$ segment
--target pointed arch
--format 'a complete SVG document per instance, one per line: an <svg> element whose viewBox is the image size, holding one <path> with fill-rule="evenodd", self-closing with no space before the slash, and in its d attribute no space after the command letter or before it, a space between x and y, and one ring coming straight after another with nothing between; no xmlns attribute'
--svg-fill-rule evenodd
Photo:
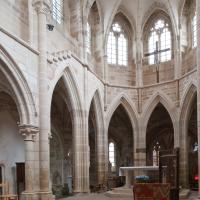
<svg viewBox="0 0 200 200"><path fill-rule="evenodd" d="M159 103L161 103L165 108L169 114L174 124L177 118L178 117L174 114L175 106L175 105L166 95L159 91L160 92L158 92L152 96L150 100L145 105L142 117L144 121L142 122L146 125L147 124L152 113L155 108L158 104Z"/></svg>
<svg viewBox="0 0 200 200"><path fill-rule="evenodd" d="M142 119L141 122L142 122L141 126L143 130L142 133L141 138L146 138L147 126L150 118L154 110L159 103L161 103L164 107L168 113L171 119L173 125L174 131L174 144L175 146L179 146L179 139L178 124L177 126L178 119L175 105L167 96L160 92L157 92L148 102L145 107L141 118Z"/></svg>
<svg viewBox="0 0 200 200"><path fill-rule="evenodd" d="M187 0L180 0L179 4L179 8L178 13L179 13L179 17L182 17L184 8L185 6L185 4Z"/></svg>
<svg viewBox="0 0 200 200"><path fill-rule="evenodd" d="M107 25L107 27L105 27L105 32L104 39L105 37L104 42L104 50L106 50L106 46L109 33L111 26L113 22L115 16L120 5L121 1L116 1L116 2L113 7L113 9L109 18Z"/></svg>
<svg viewBox="0 0 200 200"><path fill-rule="evenodd" d="M86 123L86 119L82 101L81 96L79 93L78 85L76 81L75 80L73 72L70 68L69 66L61 68L57 72L58 76L53 81L50 93L51 98L50 99L50 103L52 100L53 92L57 83L60 79L62 80L64 84L64 88L67 92L72 109L72 121L73 153L73 160L74 166L73 164L74 169L73 174L74 174L73 178L74 184L74 192L88 192L89 190L88 175L89 171L87 170L88 160L89 159L84 159L87 157L88 153L88 146L83 144L81 149L79 145L83 143L83 137L86 142L87 135L86 134L86 129L85 125ZM79 167L78 167L77 163L80 163L81 161L83 168L84 169L80 171ZM81 179L81 183L80 182Z"/></svg>
<svg viewBox="0 0 200 200"><path fill-rule="evenodd" d="M180 119L184 116L185 116L186 110L185 110L189 105L193 99L197 91L197 87L195 83L193 82L191 82L187 87L184 94L182 99L180 105L181 110Z"/></svg>
<svg viewBox="0 0 200 200"><path fill-rule="evenodd" d="M111 117L112 119L113 114L120 104L121 104L127 113L130 119L134 133L134 135L138 133L138 125L137 116L137 112L132 102L126 94L122 93L121 93L114 99L106 114L106 130L107 130L110 123Z"/></svg>
<svg viewBox="0 0 200 200"><path fill-rule="evenodd" d="M110 17L110 19L105 32L104 47L104 51L106 52L107 43L110 30L114 20L117 15L121 15L130 25L132 27L129 27L130 29L129 34L131 38L132 42L135 39L136 35L135 33L134 35L136 28L136 23L134 18L132 17L131 16L125 7L121 6L119 5L121 4L117 4L117 5L112 14Z"/></svg>
<svg viewBox="0 0 200 200"><path fill-rule="evenodd" d="M70 101L72 104L73 109L78 109L78 111L82 111L83 110L83 106L81 102L81 98L79 92L77 84L74 79L73 76L72 72L69 67L67 67L64 72L62 78L64 82L65 86L67 90L68 92L69 90L69 95Z"/></svg>
<svg viewBox="0 0 200 200"><path fill-rule="evenodd" d="M180 124L180 140L181 140L186 137L187 131L187 123L186 123L189 117L190 112L192 105L194 99L197 94L197 87L192 83L191 82L187 89L184 96L182 102L181 101L180 111L181 109L179 118Z"/></svg>
<svg viewBox="0 0 200 200"><path fill-rule="evenodd" d="M95 115L96 125L96 130L97 148L97 166L98 180L98 184L105 184L106 182L106 168L107 164L106 160L107 156L107 146L103 144L107 144L107 140L104 127L105 127L104 120L104 114L102 100L99 90L96 90L91 102L90 107L92 106L91 104L93 103Z"/></svg>
<svg viewBox="0 0 200 200"><path fill-rule="evenodd" d="M164 13L168 16L169 16L170 21L171 21L173 33L174 33L176 36L178 32L175 20L173 16L173 14L171 10L167 7L165 3L161 2L153 2L151 6L149 8L145 13L142 19L142 32L144 32L144 29L148 21L154 13L158 12L160 11Z"/></svg>
<svg viewBox="0 0 200 200"><path fill-rule="evenodd" d="M72 69L70 68L72 68L68 63L68 66L63 67L63 66L58 69L56 73L57 74L53 81L52 79L50 90L49 92L51 99L50 97L50 102L51 104L53 92L56 86L56 85L61 78L64 81L66 88L69 93L71 103L73 103L72 107L74 108L72 109L82 109L83 105L81 96L79 92L80 90L76 78L75 80L75 75Z"/></svg>
<svg viewBox="0 0 200 200"><path fill-rule="evenodd" d="M188 0L180 0L178 10L179 17L180 19L183 15L185 5ZM196 0L194 0L195 4L196 6Z"/></svg>
<svg viewBox="0 0 200 200"><path fill-rule="evenodd" d="M101 5L99 1L100 0L88 0L86 3L85 7L85 11L84 16L85 14L85 19L87 19L89 15L91 9L94 3L96 3L97 7L100 20L101 27L103 27L103 13Z"/></svg>
<svg viewBox="0 0 200 200"><path fill-rule="evenodd" d="M98 88L95 92L92 100L94 103L95 110L98 116L97 116L99 120L99 121L103 122L104 120L104 116L103 111L104 113L103 108L103 104L101 96L99 91ZM102 126L104 127L104 124L103 124L99 126L103 127Z"/></svg>
<svg viewBox="0 0 200 200"><path fill-rule="evenodd" d="M189 183L189 178L188 180L189 175L188 152L188 130L189 120L193 103L197 94L197 88L195 84L194 83L190 83L183 97L180 108L180 113L179 120L180 132L179 130L180 136L180 158L181 156L180 163L180 170L182 175L180 180L182 185L184 185L184 187L188 187Z"/></svg>
<svg viewBox="0 0 200 200"><path fill-rule="evenodd" d="M33 98L32 93L24 76L19 67L15 61L10 55L4 47L0 44L0 70L3 74L8 82L9 82L11 89L9 94L12 96L17 106L18 111L20 116L20 123L23 124L30 124L34 125L35 123L35 117L37 116L37 112Z"/></svg>

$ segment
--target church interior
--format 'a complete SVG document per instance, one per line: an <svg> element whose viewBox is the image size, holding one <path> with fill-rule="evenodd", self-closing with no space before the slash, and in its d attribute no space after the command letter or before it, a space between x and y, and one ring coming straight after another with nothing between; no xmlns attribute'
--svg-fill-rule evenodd
<svg viewBox="0 0 200 200"><path fill-rule="evenodd" d="M199 177L200 169L200 157L198 145L200 141L200 0L0 0L0 200L52 200L56 199L77 200L81 199L92 200L107 200L111 199L138 200L194 200L200 198L200 181ZM153 188L151 197L145 196L149 188Z"/></svg>

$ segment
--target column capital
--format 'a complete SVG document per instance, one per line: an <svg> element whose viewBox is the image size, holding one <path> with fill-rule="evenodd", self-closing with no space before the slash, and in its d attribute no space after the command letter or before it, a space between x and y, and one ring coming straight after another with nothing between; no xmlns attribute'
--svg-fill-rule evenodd
<svg viewBox="0 0 200 200"><path fill-rule="evenodd" d="M42 13L46 15L48 15L51 11L51 4L50 0L33 0L32 4L35 9L37 12L38 13Z"/></svg>
<svg viewBox="0 0 200 200"><path fill-rule="evenodd" d="M35 138L36 135L39 131L38 127L32 126L33 125L24 124L23 125L19 125L19 133L24 137L24 141L34 141L35 139Z"/></svg>

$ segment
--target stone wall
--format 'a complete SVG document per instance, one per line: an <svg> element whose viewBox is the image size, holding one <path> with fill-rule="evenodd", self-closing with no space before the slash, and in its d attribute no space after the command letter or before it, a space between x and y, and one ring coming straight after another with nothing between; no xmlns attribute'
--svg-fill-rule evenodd
<svg viewBox="0 0 200 200"><path fill-rule="evenodd" d="M141 55L135 56L132 49L129 61L129 65L125 67L107 65L106 60L104 40L100 36L106 38L106 29L102 24L102 29L96 38L94 59L86 59L84 51L84 20L82 14L83 5L79 4L79 1L69 1L67 9L71 11L67 18L70 21L60 26L56 25L53 32L47 31L47 61L47 71L45 75L47 76L45 88L47 93L44 105L48 113L50 113L53 94L56 90L56 84L62 79L62 89L59 88L60 92L67 98L70 115L73 116L72 125L66 134L72 134L75 139L71 143L73 151L73 171L68 174L61 176L62 185L67 175L73 174L75 188L77 192L89 192L89 147L88 143L90 128L88 124L89 111L92 101L96 102L95 116L97 121L98 142L97 147L98 158L96 162L98 162L97 179L105 183L107 174L108 146L108 127L113 114L120 104L125 108L132 125L134 159L139 163L145 164L146 160L146 132L148 120L151 113L158 103L162 103L171 116L175 116L172 120L174 128L174 145L179 146L184 139L180 135L180 122L179 118L182 110L182 106L191 85L196 85L197 78L195 49L189 51L183 55L181 64L176 61L178 55L173 55L173 60L160 64L160 81L157 85L156 80L155 66L150 66L141 62ZM3 28L0 29L0 86L1 90L7 90L15 101L19 114L19 122L39 126L39 122L41 118L39 111L39 99L41 94L39 94L40 79L41 57L40 53L37 48L38 28L30 30L29 23L31 21L27 13L28 6L26 1L14 1L8 0L2 2L0 10L1 21L0 24ZM53 139L50 143L54 150L50 149L52 172L52 184L59 184L60 179L57 171L63 171L57 162L66 162L60 157L60 153L56 159L56 149L59 145L54 134ZM6 137L2 134L5 139L11 139L16 136L18 142L12 145L21 152L16 161L24 161L23 142L15 133L17 132L17 127L11 119L11 113L1 113L13 123L13 130L6 130L10 136ZM39 190L39 165L41 161L39 155L41 146L39 145L40 139L37 135L34 145L35 180L35 191ZM64 132L59 130L60 124L54 123L60 118L54 115L54 121L49 124L54 126L56 131L67 141L67 137L64 138ZM37 16L34 10L32 14L33 19L32 23L33 27L37 25ZM181 73L175 76L175 70L180 67ZM33 36L33 43L29 42L31 31ZM70 150L64 147L63 151L65 154ZM2 116L0 124L5 120ZM138 76L140 71L143 76ZM133 44L139 42L133 40ZM65 117L69 115L64 112ZM9 73L4 73L9 69ZM6 17L9 13L10 18ZM4 142L0 147L3 148ZM123 152L130 151L125 149ZM51 117L48 117L49 122ZM10 177L9 180L13 182ZM102 43L97 45L98 42Z"/></svg>

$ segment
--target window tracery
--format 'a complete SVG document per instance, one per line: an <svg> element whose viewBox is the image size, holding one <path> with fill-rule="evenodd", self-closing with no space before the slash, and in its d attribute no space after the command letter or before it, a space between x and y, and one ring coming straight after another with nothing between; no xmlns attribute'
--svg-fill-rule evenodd
<svg viewBox="0 0 200 200"><path fill-rule="evenodd" d="M153 24L153 25L150 29L150 33L148 37L148 53L151 53L157 50L159 51L160 50L165 52L162 52L158 53L158 60L161 62L165 62L171 60L172 54L172 42L171 31L168 23L163 19L158 18ZM149 56L149 64L155 64L155 54ZM156 44L157 42L157 46ZM157 48L159 49L156 49ZM167 50L168 49L170 50ZM164 51L165 50L167 51Z"/></svg>
<svg viewBox="0 0 200 200"><path fill-rule="evenodd" d="M127 66L128 64L128 42L127 37L125 32L119 23L115 22L112 26L108 37L107 50L108 62L109 64Z"/></svg>

